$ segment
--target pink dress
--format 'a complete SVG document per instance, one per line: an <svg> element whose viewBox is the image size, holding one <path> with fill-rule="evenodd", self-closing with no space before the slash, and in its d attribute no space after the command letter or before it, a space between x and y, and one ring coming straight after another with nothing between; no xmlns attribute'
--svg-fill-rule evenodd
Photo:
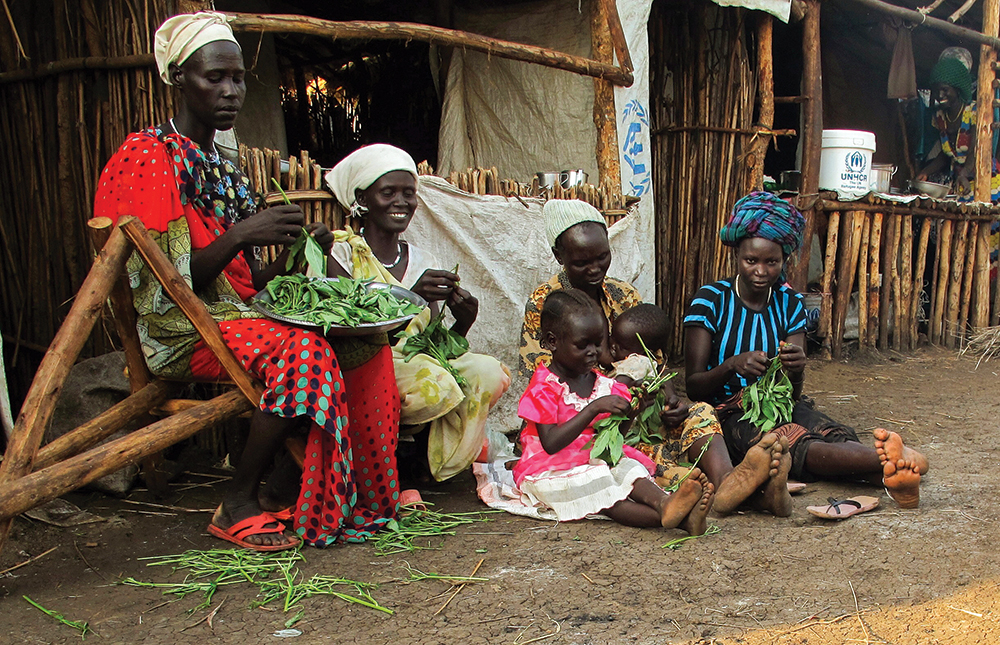
<svg viewBox="0 0 1000 645"><path fill-rule="evenodd" d="M627 387L595 371L595 385L589 397L582 399L544 365L539 365L519 403L518 415L528 422L521 434L522 455L512 473L526 503L552 508L560 521L579 519L607 508L628 497L635 480L652 475L656 471L653 462L638 450L625 445L623 458L614 468L599 460L591 461L589 448L583 448L594 435L592 424L569 445L554 454L547 453L540 443L536 424L560 424L570 420L593 400L613 393L632 400ZM603 414L596 417L595 421L609 416Z"/></svg>

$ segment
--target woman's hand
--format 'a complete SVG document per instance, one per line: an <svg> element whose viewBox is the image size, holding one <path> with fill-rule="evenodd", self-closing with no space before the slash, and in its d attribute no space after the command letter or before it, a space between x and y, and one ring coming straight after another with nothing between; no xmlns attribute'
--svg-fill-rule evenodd
<svg viewBox="0 0 1000 645"><path fill-rule="evenodd" d="M955 174L955 180L964 193L971 193L973 189L971 183L971 169L967 163L958 168Z"/></svg>
<svg viewBox="0 0 1000 645"><path fill-rule="evenodd" d="M238 232L239 239L241 246L291 245L299 235L304 222L304 215L300 207L296 205L279 205L257 213L233 226L230 230Z"/></svg>
<svg viewBox="0 0 1000 645"><path fill-rule="evenodd" d="M784 369L791 374L799 374L804 370L806 363L806 356L803 348L796 344L786 342L781 345L778 356Z"/></svg>
<svg viewBox="0 0 1000 645"><path fill-rule="evenodd" d="M477 318L479 306L478 300L469 292L459 286L455 286L446 302L448 307L456 321L451 329L460 335L465 336Z"/></svg>
<svg viewBox="0 0 1000 645"><path fill-rule="evenodd" d="M743 377L758 377L764 374L767 368L769 361L764 351L748 351L733 357L727 360L731 368L739 375Z"/></svg>
<svg viewBox="0 0 1000 645"><path fill-rule="evenodd" d="M631 410L630 402L618 394L612 394L600 397L587 405L587 409L596 416L600 414L628 414Z"/></svg>
<svg viewBox="0 0 1000 645"><path fill-rule="evenodd" d="M411 287L411 291L415 292L429 302L441 301L449 298L458 285L459 276L448 271L433 269L427 269L420 277L415 284Z"/></svg>
<svg viewBox="0 0 1000 645"><path fill-rule="evenodd" d="M334 242L334 235L323 222L313 222L305 226L306 231L310 234L323 250L325 255L329 255Z"/></svg>

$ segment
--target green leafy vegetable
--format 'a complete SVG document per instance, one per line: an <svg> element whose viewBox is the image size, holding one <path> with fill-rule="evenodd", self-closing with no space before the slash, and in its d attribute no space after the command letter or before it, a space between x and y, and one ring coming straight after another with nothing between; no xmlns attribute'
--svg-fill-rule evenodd
<svg viewBox="0 0 1000 645"><path fill-rule="evenodd" d="M305 277L301 275L277 276L269 282L266 288L273 301L267 307L272 313L322 327L326 334L334 326L356 327L361 324L376 324L415 315L421 311L420 306L392 295L388 289L367 287L370 280L357 280L343 277L335 279L318 279Z"/></svg>
<svg viewBox="0 0 1000 645"><path fill-rule="evenodd" d="M303 227L296 241L289 247L289 251L285 266L285 271L294 271L313 278L326 276L326 256L322 248L312 235Z"/></svg>
<svg viewBox="0 0 1000 645"><path fill-rule="evenodd" d="M745 413L740 420L749 420L751 424L760 428L763 434L791 421L794 403L791 381L781 365L780 358L776 355L771 361L765 373L756 381L742 390L742 405Z"/></svg>
<svg viewBox="0 0 1000 645"><path fill-rule="evenodd" d="M81 636L85 640L87 633L95 633L90 629L88 621L70 621L57 612L44 607L27 596L23 594L22 598L34 607L63 624L79 631Z"/></svg>
<svg viewBox="0 0 1000 645"><path fill-rule="evenodd" d="M659 372L648 376L637 386L630 389L632 396L630 404L632 412L638 410L643 398L649 395L655 395L653 402L640 412L628 432L628 437L622 434L621 425L629 420L631 414L619 414L611 415L594 423L594 438L587 444L591 450L591 458L603 460L612 466L617 464L623 456L623 446L627 444L633 446L640 442L651 444L661 443L665 440L660 426L659 413L665 405L665 398L661 390L662 386L676 375L676 372L667 372L665 365ZM656 359L639 336L638 338L649 360L656 366Z"/></svg>
<svg viewBox="0 0 1000 645"><path fill-rule="evenodd" d="M449 372L460 387L465 387L466 379L448 362L463 355L469 351L469 344L466 338L446 327L443 320L445 310L442 306L440 311L433 319L424 330L408 338L401 349L407 363L420 352L437 360L441 366ZM457 272L457 264L452 273Z"/></svg>

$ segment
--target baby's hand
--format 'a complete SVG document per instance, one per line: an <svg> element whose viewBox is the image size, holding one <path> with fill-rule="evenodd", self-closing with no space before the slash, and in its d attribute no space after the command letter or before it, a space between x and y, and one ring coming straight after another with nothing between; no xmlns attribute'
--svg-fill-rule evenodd
<svg viewBox="0 0 1000 645"><path fill-rule="evenodd" d="M627 414L631 409L630 404L624 397L614 394L610 394L596 399L586 406L596 415L601 414Z"/></svg>

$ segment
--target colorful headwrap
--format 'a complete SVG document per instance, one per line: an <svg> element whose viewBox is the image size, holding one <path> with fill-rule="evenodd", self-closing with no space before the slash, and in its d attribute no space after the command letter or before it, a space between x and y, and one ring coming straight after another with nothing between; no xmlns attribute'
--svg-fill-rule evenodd
<svg viewBox="0 0 1000 645"><path fill-rule="evenodd" d="M804 217L793 205L768 192L755 191L737 201L729 220L720 232L720 238L723 244L733 247L738 246L742 240L754 237L762 238L779 244L787 257L793 254L802 243L802 233L805 223Z"/></svg>
<svg viewBox="0 0 1000 645"><path fill-rule="evenodd" d="M965 103L970 103L972 99L972 85L971 74L962 61L956 58L941 58L931 72L930 85L945 84L954 88Z"/></svg>
<svg viewBox="0 0 1000 645"><path fill-rule="evenodd" d="M347 156L325 175L325 180L343 207L349 210L352 216L360 216L365 212L356 204L356 190L366 190L382 176L392 171L406 171L418 178L417 167L411 156L402 149L386 144L371 144L358 149Z"/></svg>
<svg viewBox="0 0 1000 645"><path fill-rule="evenodd" d="M167 19L157 30L154 37L154 56L161 79L168 85L173 84L169 78L169 64L174 63L181 66L196 50L211 42L226 41L238 44L229 25L225 14L216 12L200 12L193 14L180 14Z"/></svg>

